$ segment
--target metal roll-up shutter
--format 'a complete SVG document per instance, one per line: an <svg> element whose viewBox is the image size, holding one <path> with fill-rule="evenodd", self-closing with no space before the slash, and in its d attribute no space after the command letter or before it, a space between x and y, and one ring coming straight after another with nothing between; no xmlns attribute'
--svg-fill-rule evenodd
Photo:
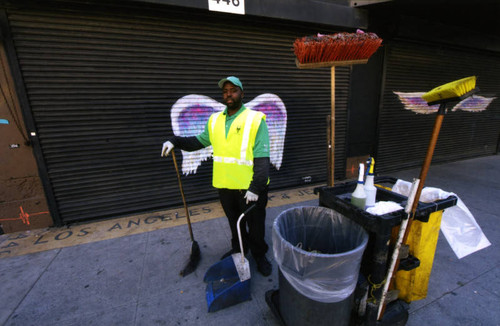
<svg viewBox="0 0 500 326"><path fill-rule="evenodd" d="M436 45L398 41L386 46L385 82L379 120L379 134L377 172L382 173L413 167L421 166L426 154L436 115L432 114L418 114L405 109L394 92L426 92L440 85L469 76L478 76L477 85L480 89L479 95L490 97L498 96L498 85L500 85L500 56L497 54L467 49L459 49ZM500 124L498 118L500 111L500 104L498 100L494 100L485 112L475 113L461 111L449 112L445 115L433 157L433 163L451 161L494 154L496 149L500 130Z"/></svg>
<svg viewBox="0 0 500 326"><path fill-rule="evenodd" d="M161 146L168 136L173 135L170 118L170 108L181 97L191 94L206 95L220 102L222 97L216 83L220 78L236 74L244 84L246 102L263 93L274 93L282 99L288 112L288 121L283 162L279 171L271 169L271 189L295 186L308 182L325 182L327 177L326 130L326 117L330 112L330 69L299 70L295 66L292 45L296 37L325 31L325 27L206 12L151 5L111 7L88 6L84 4L76 8L37 9L25 7L19 10L9 9L7 15L30 107L37 129L45 165L63 223L112 217L167 208L182 204L172 159L160 157ZM349 83L349 69L337 69L336 94L337 127L336 132L336 176L344 176L346 113L346 105ZM202 162L196 173L182 178L188 203L193 203L216 199L217 195L211 185L212 161Z"/></svg>

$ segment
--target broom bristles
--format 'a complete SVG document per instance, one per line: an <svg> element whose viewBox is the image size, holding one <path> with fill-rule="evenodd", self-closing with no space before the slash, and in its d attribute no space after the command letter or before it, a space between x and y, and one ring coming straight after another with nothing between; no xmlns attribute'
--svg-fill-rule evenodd
<svg viewBox="0 0 500 326"><path fill-rule="evenodd" d="M193 240L192 244L190 257L188 262L184 269L179 274L183 277L195 271L201 259L201 254L199 246L197 242Z"/></svg>
<svg viewBox="0 0 500 326"><path fill-rule="evenodd" d="M361 33L338 33L331 35L308 36L296 39L294 43L294 52L300 64L306 63L338 61L359 60L367 59L373 55L381 45L382 39L373 33Z"/></svg>

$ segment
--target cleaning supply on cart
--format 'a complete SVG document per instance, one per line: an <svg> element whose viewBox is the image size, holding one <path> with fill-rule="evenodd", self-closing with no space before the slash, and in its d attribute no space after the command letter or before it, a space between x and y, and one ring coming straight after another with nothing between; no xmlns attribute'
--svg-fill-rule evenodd
<svg viewBox="0 0 500 326"><path fill-rule="evenodd" d="M374 185L374 167L375 161L373 157L369 157L367 161L367 172L365 180L364 188L366 195L366 209L367 209L374 206L376 201L376 195L377 189Z"/></svg>
<svg viewBox="0 0 500 326"><path fill-rule="evenodd" d="M364 188L364 184L363 180L364 176L364 164L360 162L359 167L359 174L357 184L355 189L351 196L351 203L355 206L359 208L364 210L366 205L366 194Z"/></svg>
<svg viewBox="0 0 500 326"><path fill-rule="evenodd" d="M391 213L403 209L403 207L399 204L393 201L379 201L374 204L374 206L366 208L367 212L373 215L382 215Z"/></svg>

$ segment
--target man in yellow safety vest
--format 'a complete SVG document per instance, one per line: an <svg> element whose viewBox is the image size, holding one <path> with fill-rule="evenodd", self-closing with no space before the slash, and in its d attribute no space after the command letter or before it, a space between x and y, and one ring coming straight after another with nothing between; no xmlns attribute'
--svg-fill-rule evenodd
<svg viewBox="0 0 500 326"><path fill-rule="evenodd" d="M190 137L170 137L162 146L162 156L167 156L174 147L187 151L195 151L211 145L213 149L213 186L218 189L220 202L228 219L232 236L232 249L223 255L222 259L240 250L236 226L237 218L252 204L257 204L244 218L241 229L243 241L243 245L245 252L249 249L256 262L259 272L265 276L271 275L272 267L265 255L268 249L268 244L264 241L266 209L268 198L269 169L270 161L268 128L263 113L246 108L242 102L244 95L242 83L237 77L231 76L219 81L218 85L222 90L223 101L226 106L225 110L211 115L205 127L204 132L199 135Z"/></svg>

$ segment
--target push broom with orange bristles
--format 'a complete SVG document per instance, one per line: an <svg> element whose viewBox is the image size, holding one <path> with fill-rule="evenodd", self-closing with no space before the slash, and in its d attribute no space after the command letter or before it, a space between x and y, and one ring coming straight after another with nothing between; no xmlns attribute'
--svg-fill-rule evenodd
<svg viewBox="0 0 500 326"><path fill-rule="evenodd" d="M373 33L365 33L359 30L355 33L338 33L331 35L326 35L318 34L315 36L308 36L297 39L294 43L294 52L296 56L299 68L304 67L304 64L308 64L312 67L320 63L324 66L332 65L330 66L342 65L339 63L344 62L343 65L350 65L350 62L362 61L364 64L374 54L381 45L382 39Z"/></svg>
<svg viewBox="0 0 500 326"><path fill-rule="evenodd" d="M327 67L331 67L331 114L329 118L328 137L328 186L334 186L334 159L335 125L335 66L348 66L356 64L366 64L371 56L375 53L382 43L382 39L373 33L366 33L360 30L355 33L348 33L342 32L330 35L326 35L318 34L314 36L306 36L295 40L293 47L296 58L296 66L300 69L306 69Z"/></svg>

